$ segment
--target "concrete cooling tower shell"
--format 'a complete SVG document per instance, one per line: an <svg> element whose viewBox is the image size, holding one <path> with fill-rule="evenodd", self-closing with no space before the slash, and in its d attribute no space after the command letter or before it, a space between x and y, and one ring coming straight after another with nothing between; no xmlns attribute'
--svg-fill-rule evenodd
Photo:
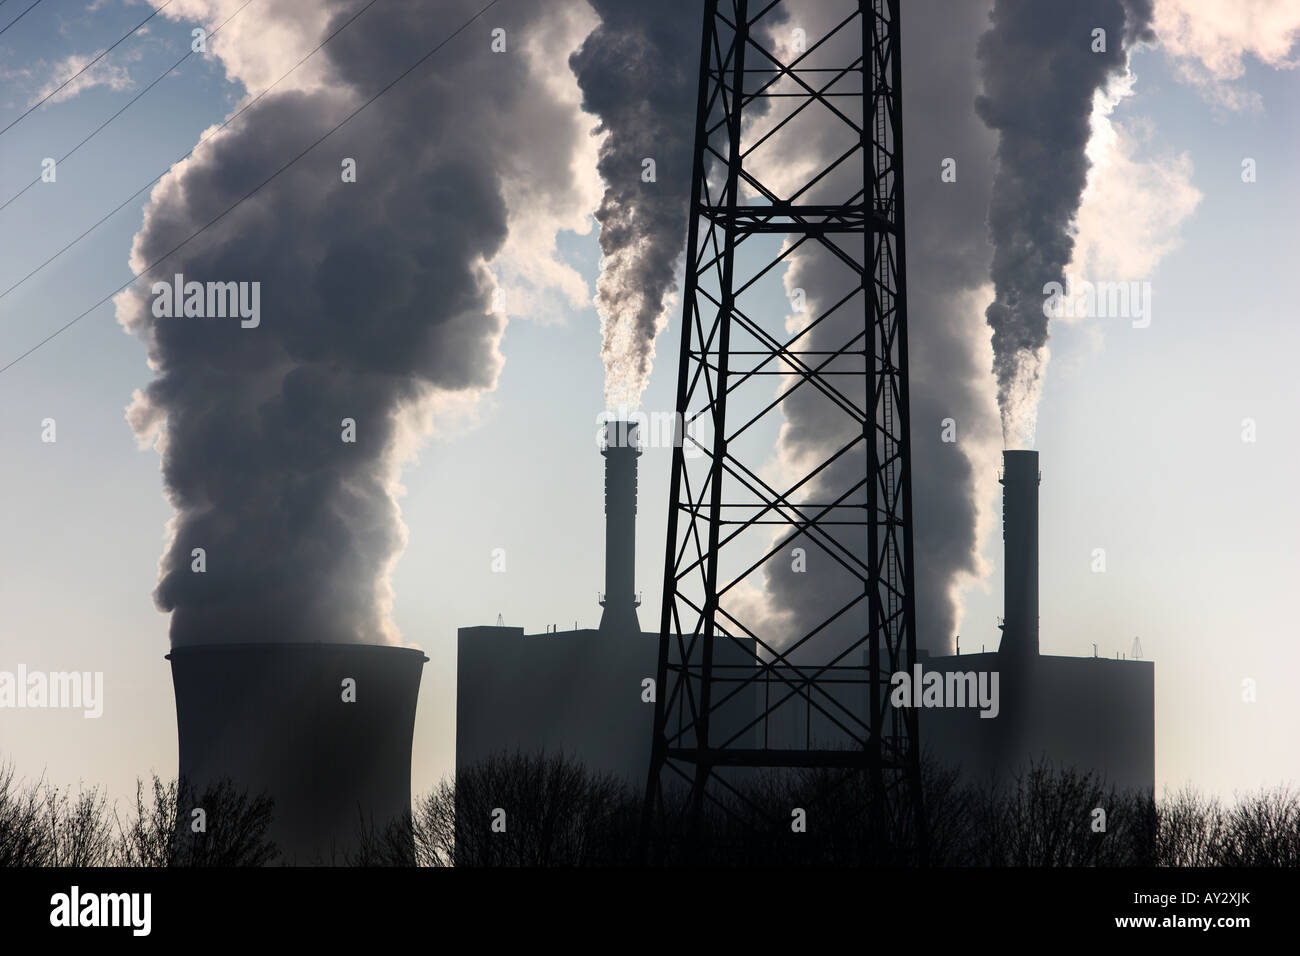
<svg viewBox="0 0 1300 956"><path fill-rule="evenodd" d="M177 707L180 775L200 793L206 785L228 777L238 787L269 794L276 802L270 836L280 850L282 864L344 863L358 844L362 819L380 827L410 811L410 771L415 714L424 654L417 649L363 644L267 643L175 647L170 656ZM346 681L354 681L355 701L347 700Z"/></svg>

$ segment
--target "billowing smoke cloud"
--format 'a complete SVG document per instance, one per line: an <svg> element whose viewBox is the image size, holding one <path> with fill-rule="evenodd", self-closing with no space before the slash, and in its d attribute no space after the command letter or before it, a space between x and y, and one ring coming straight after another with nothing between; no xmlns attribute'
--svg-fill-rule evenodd
<svg viewBox="0 0 1300 956"><path fill-rule="evenodd" d="M508 196L529 194L531 227L553 232L566 216L540 217L536 209L582 209L586 192L576 180L590 122L555 90L569 76L565 59L595 22L581 4L509 4L474 25L257 195L163 263L117 300L119 322L146 342L155 379L135 396L127 417L141 439L156 441L169 499L176 509L154 599L171 617L173 644L231 641L395 641L388 574L406 539L396 499L399 466L445 397L470 395L493 387L503 363L498 347L506 317L492 306L494 256L517 241ZM433 11L421 0L387 0L367 12L326 47L300 79L274 91L169 173L155 189L130 255L133 270L144 267L232 204L468 19L481 3L447 0ZM241 41L224 46L227 73L253 90L283 72L358 5L304 0L249 6L240 19ZM231 318L158 318L149 286L178 274L187 281L260 283L260 314L254 328ZM178 13L210 24L229 14L234 2L184 0Z"/></svg>
<svg viewBox="0 0 1300 956"><path fill-rule="evenodd" d="M1086 153L1095 96L1127 71L1128 53L1136 42L1153 42L1151 0L1060 0L996 0L992 14L992 28L979 39L978 53L983 75L983 93L976 101L976 110L985 123L999 134L998 163L989 210L989 233L995 247L991 271L996 297L985 314L993 333L994 366L1005 442L1010 447L1033 447L1037 402L1047 355L1048 321L1044 311L1044 284L1063 281L1075 245L1072 227L1086 183L1089 163Z"/></svg>
<svg viewBox="0 0 1300 956"><path fill-rule="evenodd" d="M596 300L602 323L602 355L606 371L606 403L609 408L638 405L647 383L655 354L655 340L675 303L676 274L684 249L689 199L702 15L698 0L670 0L649 5L619 0L590 0L602 21L570 60L583 94L583 108L600 119L599 131L604 133L598 167L606 189L596 214L602 258Z"/></svg>

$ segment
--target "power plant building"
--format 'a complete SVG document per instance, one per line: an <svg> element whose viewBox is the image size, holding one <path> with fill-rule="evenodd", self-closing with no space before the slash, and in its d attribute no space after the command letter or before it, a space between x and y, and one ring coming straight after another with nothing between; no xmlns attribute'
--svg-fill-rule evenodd
<svg viewBox="0 0 1300 956"><path fill-rule="evenodd" d="M1015 450L1004 453L1003 481L1005 618L998 651L977 654L933 655L918 649L915 679L962 694L959 707L950 695L919 709L922 754L942 766L955 768L976 785L1011 783L1033 763L1094 774L1116 788L1154 790L1154 664L1149 661L1048 656L1039 654L1038 585L1038 452ZM495 753L564 752L592 769L618 774L634 786L643 785L650 755L654 707L644 696L645 680L655 678L659 635L636 628L630 544L635 512L635 456L613 457L606 446L607 551L605 609L601 628L526 635L523 628L465 627L458 634L456 764L459 771ZM731 708L716 729L723 739L748 726L746 747L800 747L815 739L833 748L837 731L831 710L867 714L866 687L820 689L813 704L797 690L799 672L782 667L760 676L751 641L718 640L714 660L743 681L747 668L754 681L728 703ZM789 698L766 720L755 720L779 695ZM990 706L979 707L980 687L996 697Z"/></svg>
<svg viewBox="0 0 1300 956"><path fill-rule="evenodd" d="M458 771L496 754L562 753L592 769L642 784L649 761L659 643L658 634L640 630L634 570L638 446L635 422L609 422L600 454L605 458L606 574L600 628L527 635L522 627L462 627L458 633L456 763ZM718 716L719 732L741 733L753 719L755 690L747 689L730 702ZM753 641L717 640L717 663L739 669L754 665Z"/></svg>
<svg viewBox="0 0 1300 956"><path fill-rule="evenodd" d="M1000 712L996 718L982 718L978 707L924 708L920 710L921 752L939 765L960 770L967 780L978 785L1009 785L1033 763L1095 774L1117 789L1154 790L1154 663L1149 661L1042 655L1011 669L1000 651L935 657L918 650L918 665L926 672L938 672L949 686L951 675L999 672Z"/></svg>
<svg viewBox="0 0 1300 956"><path fill-rule="evenodd" d="M654 707L646 682L656 680L659 641L656 633L587 629L528 634L520 627L461 627L458 632L456 763L458 772L494 755L562 753L593 771L614 774L637 786L643 784L649 760ZM717 731L731 737L754 719L756 690L747 690L730 702L715 719ZM719 638L715 652L718 664L753 668L752 640L739 645Z"/></svg>

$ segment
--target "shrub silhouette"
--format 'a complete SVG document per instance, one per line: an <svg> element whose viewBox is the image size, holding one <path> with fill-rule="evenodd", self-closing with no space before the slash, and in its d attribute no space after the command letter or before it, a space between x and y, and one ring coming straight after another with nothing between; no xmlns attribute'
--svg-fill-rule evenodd
<svg viewBox="0 0 1300 956"><path fill-rule="evenodd" d="M925 852L910 815L895 809L875 817L868 778L858 771L820 769L753 773L704 803L696 829L692 829L688 787L669 788L651 818L648 862L727 865L1144 866L1183 867L1300 866L1300 792L1286 786L1239 795L1230 806L1187 787L1156 800L1150 793L1116 791L1093 775L1043 763L999 787L971 785L949 770L923 765ZM362 866L615 866L640 864L642 799L635 785L590 770L562 753L498 754L444 781L415 802L412 814L384 826L361 822L359 848L342 862ZM196 793L183 781L138 781L134 804L123 818L100 789L62 790L41 780L24 785L9 764L0 764L0 866L259 866L278 862L279 852L267 836L274 804L223 781ZM206 833L193 833L190 813L197 806L206 812ZM800 833L790 827L793 808L803 809L806 826ZM1105 830L1094 827L1098 809L1105 810ZM503 810L504 830L492 825Z"/></svg>

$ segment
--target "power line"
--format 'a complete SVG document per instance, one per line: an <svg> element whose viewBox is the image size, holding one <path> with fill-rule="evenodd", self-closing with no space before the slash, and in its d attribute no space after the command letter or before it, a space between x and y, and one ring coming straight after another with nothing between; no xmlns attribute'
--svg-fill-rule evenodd
<svg viewBox="0 0 1300 956"><path fill-rule="evenodd" d="M188 158L206 141L219 133L250 108L359 17L379 0L370 1L269 86L238 110L161 172L125 200L19 280L0 293L1 300L41 271L109 219L128 205L142 193L155 184L178 163Z"/></svg>
<svg viewBox="0 0 1300 956"><path fill-rule="evenodd" d="M31 113L49 101L49 98L58 94L60 90L89 69L111 53L125 40L135 35L135 31L138 30L147 23L157 16L164 10L172 5L173 0L165 0L167 1L158 8L120 37L114 45L106 49L76 72L58 86L46 94L39 100L27 107L27 112L23 114L0 130L0 137L31 115ZM6 25L5 30L10 29ZM0 33L4 33L4 30L0 30ZM11 22L9 26L14 26ZM34 3L31 7L35 7Z"/></svg>
<svg viewBox="0 0 1300 956"><path fill-rule="evenodd" d="M62 163L70 157L165 78L169 75L195 52L192 47L184 56L179 59L167 70L152 81L127 103L84 138L74 147L56 160L56 165ZM42 180L39 175L3 203L0 207L0 212ZM246 0L243 4L224 21L208 34L209 39L214 36L250 4L254 0ZM0 0L1 5L6 0Z"/></svg>
<svg viewBox="0 0 1300 956"><path fill-rule="evenodd" d="M44 95L42 99L37 100L28 107L27 112L18 117L17 120L10 121L9 125L0 130L0 137L31 115L35 111L47 103L52 96L56 96L60 90L89 69L110 54L127 39L135 35L135 31L153 19L172 4L174 0L166 0L166 2L133 27L114 42L112 47L106 49L67 79L58 86Z"/></svg>
<svg viewBox="0 0 1300 956"><path fill-rule="evenodd" d="M36 0L32 4L0 30L0 35L6 32L11 27L25 16L29 12L37 6L42 0Z"/></svg>
<svg viewBox="0 0 1300 956"><path fill-rule="evenodd" d="M237 208L318 146L427 61L488 11L499 0L490 0L487 4L395 78L350 113L341 121L297 154L229 207L136 273L129 279L88 308L19 356L0 368L0 375L4 373L66 330L156 267Z"/></svg>

